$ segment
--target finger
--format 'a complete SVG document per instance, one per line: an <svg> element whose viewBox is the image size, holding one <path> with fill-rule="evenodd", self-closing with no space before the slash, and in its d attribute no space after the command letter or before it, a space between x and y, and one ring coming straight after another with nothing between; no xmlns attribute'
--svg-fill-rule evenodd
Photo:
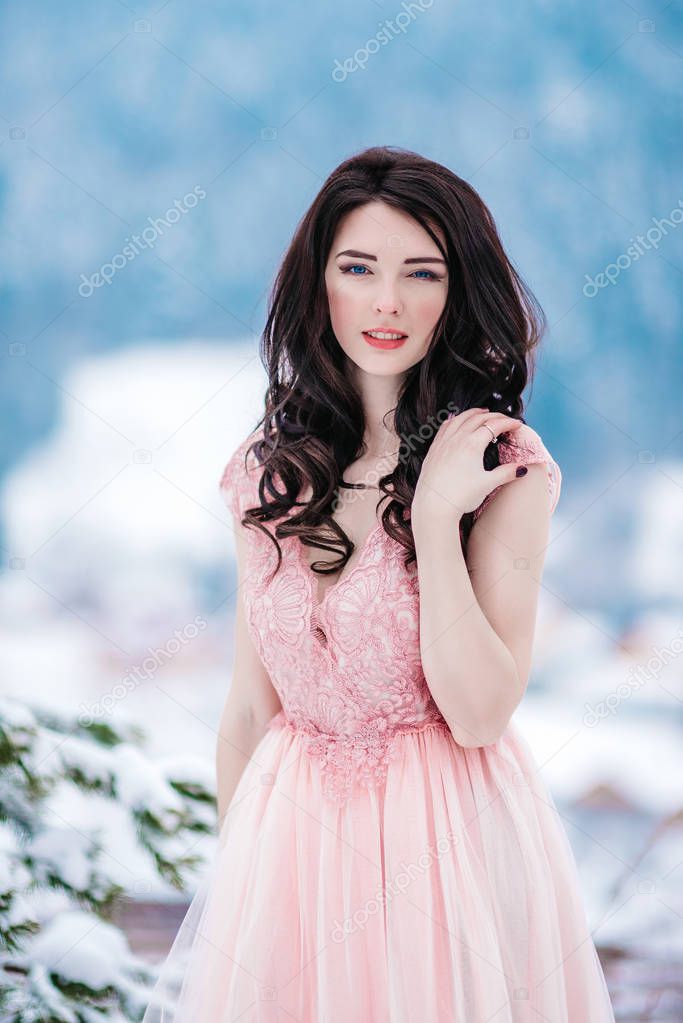
<svg viewBox="0 0 683 1023"><path fill-rule="evenodd" d="M476 413L482 413L488 411L484 409L470 408L458 413L451 412L444 420L437 431L434 439L434 443L442 444L444 442L443 438L447 436L452 437L461 430Z"/></svg>
<svg viewBox="0 0 683 1023"><path fill-rule="evenodd" d="M524 425L520 419L508 415L502 412L493 412L486 410L480 412L477 418L489 421L503 422L512 426Z"/></svg>
<svg viewBox="0 0 683 1023"><path fill-rule="evenodd" d="M496 437L514 432L524 425L520 420L511 420L507 417L499 418L497 417L492 419L486 419L482 425L494 430Z"/></svg>
<svg viewBox="0 0 683 1023"><path fill-rule="evenodd" d="M453 412L448 413L443 422L449 422L454 419L458 419L458 424L465 422L476 415L481 416L501 416L513 422L520 421L512 417L508 416L504 413L500 411L494 412L485 407L471 407L464 410L459 413Z"/></svg>
<svg viewBox="0 0 683 1023"><path fill-rule="evenodd" d="M510 463L506 463L491 470L487 473L491 478L492 485L491 490L498 486L515 481L527 475L528 467L522 462L514 462ZM517 472L522 467L525 471L518 476Z"/></svg>
<svg viewBox="0 0 683 1023"><path fill-rule="evenodd" d="M493 412L483 407L472 407L458 414L452 413L446 418L437 434L435 441L440 433L452 438L458 433L462 431L469 433L473 433L485 424L494 430L497 439L498 435L518 428L523 425L522 421L501 412ZM493 442L493 437L489 434L490 442ZM451 420L455 420L454 425L450 426Z"/></svg>
<svg viewBox="0 0 683 1023"><path fill-rule="evenodd" d="M442 425L449 424L455 419L455 426L451 429L457 429L464 423L471 419L475 414L479 413L479 414L487 412L488 410L481 408L472 407L464 410L459 413L450 412Z"/></svg>
<svg viewBox="0 0 683 1023"><path fill-rule="evenodd" d="M499 435L514 431L524 424L520 420L514 419L501 413L489 414L470 420L468 424L469 430L475 432L485 428L492 442L494 440L490 432L492 430L497 440Z"/></svg>

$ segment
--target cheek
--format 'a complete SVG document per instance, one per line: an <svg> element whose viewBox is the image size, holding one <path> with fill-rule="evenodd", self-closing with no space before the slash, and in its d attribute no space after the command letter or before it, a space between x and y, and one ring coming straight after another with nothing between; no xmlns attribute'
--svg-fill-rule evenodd
<svg viewBox="0 0 683 1023"><path fill-rule="evenodd" d="M337 288L327 286L327 296L330 313L333 319L337 315L342 311L343 305L340 293Z"/></svg>
<svg viewBox="0 0 683 1023"><path fill-rule="evenodd" d="M339 284L327 287L327 294L330 316L333 323L342 324L356 316L359 303L350 289Z"/></svg>
<svg viewBox="0 0 683 1023"><path fill-rule="evenodd" d="M442 291L433 291L432 294L420 295L415 307L415 313L422 325L428 327L435 325L444 307L446 299L446 294Z"/></svg>
<svg viewBox="0 0 683 1023"><path fill-rule="evenodd" d="M422 338L421 344L413 353L412 365L419 361L426 353L432 341L434 330L446 303L446 294L444 290L427 295L421 295L413 310L414 322Z"/></svg>

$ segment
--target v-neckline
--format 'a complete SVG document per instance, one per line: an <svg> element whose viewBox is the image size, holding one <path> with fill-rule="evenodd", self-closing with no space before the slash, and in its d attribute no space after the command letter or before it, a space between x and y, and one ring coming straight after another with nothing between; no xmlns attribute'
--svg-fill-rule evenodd
<svg viewBox="0 0 683 1023"><path fill-rule="evenodd" d="M339 576L330 584L326 587L321 597L319 597L319 573L314 572L311 566L311 561L316 559L309 559L308 551L316 548L309 548L297 539L300 561L304 571L311 581L311 599L314 612L319 612L324 608L331 593L339 587L350 576L359 568L372 539L379 530L385 530L381 519L375 514L375 522L360 545L356 545L353 552L356 556L355 562L350 565L348 561Z"/></svg>

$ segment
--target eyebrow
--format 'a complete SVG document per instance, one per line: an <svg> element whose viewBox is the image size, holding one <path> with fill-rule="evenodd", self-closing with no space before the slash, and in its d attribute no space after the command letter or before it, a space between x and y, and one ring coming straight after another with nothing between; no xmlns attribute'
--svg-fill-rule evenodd
<svg viewBox="0 0 683 1023"><path fill-rule="evenodd" d="M348 249L342 251L337 254L336 258L343 256L348 256L370 260L377 261L377 256L352 249ZM439 257L414 257L404 260L404 264L427 263L443 263L445 266L445 260Z"/></svg>

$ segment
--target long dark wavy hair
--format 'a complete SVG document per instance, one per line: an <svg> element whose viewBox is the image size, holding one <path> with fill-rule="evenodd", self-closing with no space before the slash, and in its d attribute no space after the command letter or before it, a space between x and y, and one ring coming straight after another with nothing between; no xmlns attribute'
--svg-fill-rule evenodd
<svg viewBox="0 0 683 1023"><path fill-rule="evenodd" d="M393 427L401 443L396 468L378 479L383 527L405 550L405 566L416 559L409 512L423 459L440 424L448 413L481 406L523 420L522 394L533 371L533 352L546 327L545 314L505 254L492 214L475 190L451 170L416 153L396 147L371 147L345 160L330 175L299 224L275 278L259 352L268 375L264 412L244 459L253 451L262 468L259 478L259 505L246 510L241 522L264 530L277 546L277 572L283 559L277 539L297 535L303 544L339 554L334 562L315 561L310 568L323 574L343 570L355 546L332 516L341 489L361 489L366 485L343 482L343 471L363 453L364 417L360 397L345 369L345 355L332 330L325 284L326 261L341 218L357 208L377 199L412 216L435 241L448 267L448 296L425 356L405 374L393 415ZM498 450L493 440L484 451L484 468L491 469L499 464ZM471 511L459 523L464 551L474 518ZM310 501L298 500L307 484L311 489ZM434 229L434 224L443 232L445 248ZM264 529L263 522L274 522L275 530Z"/></svg>

